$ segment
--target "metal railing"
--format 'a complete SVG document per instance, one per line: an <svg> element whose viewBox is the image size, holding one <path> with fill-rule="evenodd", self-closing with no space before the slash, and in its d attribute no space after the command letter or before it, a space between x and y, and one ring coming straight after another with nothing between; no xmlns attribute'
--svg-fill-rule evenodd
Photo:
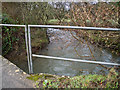
<svg viewBox="0 0 120 90"><path fill-rule="evenodd" d="M27 30L28 32L27 27L26 25L20 25L8 24L0 24L0 26L15 27L21 27L25 28L25 36L26 46L27 56L28 64L29 74L31 70L30 61L29 56L30 58L29 53L28 40L28 36L27 32L28 34Z"/></svg>
<svg viewBox="0 0 120 90"><path fill-rule="evenodd" d="M50 56L40 55L32 54L31 41L31 35L30 30L31 32L30 27L46 28L60 28L75 29L90 30L97 30L112 31L120 31L120 28L105 28L91 27L86 27L72 26L65 26L51 25L28 25L28 30L26 25L20 25L6 24L0 24L0 26L11 26L15 27L13 26L18 27L24 27L25 29L25 39L26 43L27 55L28 63L29 73L33 73L33 68L32 57L49 58L48 59L52 58L51 59L61 60L70 61L81 62L88 63L101 64L108 65L112 65L116 66L114 65L120 66L120 64L116 63L112 63L104 62L96 61L84 60L76 59L66 58L56 57Z"/></svg>
<svg viewBox="0 0 120 90"><path fill-rule="evenodd" d="M28 30L29 44L30 59L31 68L32 66L32 56L35 57L46 58L51 59L49 58L59 60L71 61L80 62L88 63L101 64L108 65L112 65L116 66L114 65L120 66L120 64L116 63L101 62L97 61L82 60L78 59L65 58L57 57L50 56L40 55L32 54L31 43L31 38L30 27L46 28L60 28L75 29L90 30L97 30L112 31L120 31L120 28L105 28L91 27L86 27L72 26L65 26L51 25L28 25ZM33 73L33 69L32 67L30 73Z"/></svg>

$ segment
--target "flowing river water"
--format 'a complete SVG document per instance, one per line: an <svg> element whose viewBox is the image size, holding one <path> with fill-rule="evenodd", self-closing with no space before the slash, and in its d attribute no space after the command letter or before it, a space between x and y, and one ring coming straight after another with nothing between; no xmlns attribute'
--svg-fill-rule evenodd
<svg viewBox="0 0 120 90"><path fill-rule="evenodd" d="M39 52L40 55L45 55L58 57L71 58L77 59L90 60L94 60L91 55L90 51L86 43L82 44L71 35L70 31L64 31L64 30L48 28L47 33L49 37L50 43L49 42L48 46L41 50ZM77 75L96 74L107 74L108 72L105 68L99 65L95 64L84 63L68 61L58 60L53 59L37 58L34 57L33 60L33 65L34 73L47 73L61 75L66 75L73 76ZM94 45L89 44L90 47L97 61L108 62L120 63L120 57L116 56L113 56L109 51L99 48ZM76 35L75 32L71 32L75 35ZM109 67L113 67L111 66L106 66Z"/></svg>

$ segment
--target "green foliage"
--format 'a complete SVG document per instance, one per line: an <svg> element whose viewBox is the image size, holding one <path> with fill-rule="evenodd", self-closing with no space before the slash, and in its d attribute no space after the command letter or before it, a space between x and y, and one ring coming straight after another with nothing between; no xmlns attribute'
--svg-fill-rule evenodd
<svg viewBox="0 0 120 90"><path fill-rule="evenodd" d="M36 81L40 78L45 77L42 75L33 75L35 76L32 75L29 77L26 78L34 81Z"/></svg>
<svg viewBox="0 0 120 90"><path fill-rule="evenodd" d="M15 20L21 24L46 24L47 22L47 20L52 19L55 15L54 11L53 10L54 7L50 4L47 2L16 2L12 3L3 3L2 6L3 12L8 14L9 15Z"/></svg>
<svg viewBox="0 0 120 90"><path fill-rule="evenodd" d="M59 20L57 19L52 19L47 22L49 24L55 24L59 22Z"/></svg>
<svg viewBox="0 0 120 90"><path fill-rule="evenodd" d="M46 31L48 29L44 28L46 29L37 28L33 28L32 30L31 28L31 42L32 40L31 44L33 48L33 53L36 53L38 51L39 53L39 49L41 49L47 45L49 41L47 36Z"/></svg>
<svg viewBox="0 0 120 90"><path fill-rule="evenodd" d="M95 74L93 75L91 74L87 75L83 75L71 77L64 76L63 78L63 76L51 75L47 74L33 75L28 78L31 80L32 80L36 81L36 85L34 85L38 88L97 88L95 89L100 88L118 88L118 78L119 80L118 74L113 67L112 69L111 67L110 72L108 75L99 75Z"/></svg>
<svg viewBox="0 0 120 90"><path fill-rule="evenodd" d="M47 24L59 24L59 20L57 19L52 19L48 20ZM62 24L63 23L66 23L67 21L67 23L72 21L69 19L61 19Z"/></svg>
<svg viewBox="0 0 120 90"><path fill-rule="evenodd" d="M7 54L12 48L12 44L16 41L20 40L14 36L13 33L17 32L17 28L9 27L3 26L2 29L2 54L3 56ZM8 14L3 14L2 21L3 24L15 23L16 22L7 15Z"/></svg>
<svg viewBox="0 0 120 90"><path fill-rule="evenodd" d="M53 17L53 13L51 13L53 7L46 2L41 3L37 2L23 2L19 3L15 2L16 3L4 3L2 4L2 8L4 13L8 13L7 14L3 16L3 18L2 23L9 24L9 23L12 24L27 24L25 25L30 24L46 24L48 19L54 18ZM3 33L3 55L6 55L11 49L12 51L12 47L14 47L15 47L14 49L13 53L16 49L16 48L21 50L21 49L24 49L25 45L25 41L23 36L24 36L24 32L20 30L16 30L20 28L9 27L5 27L9 29L10 30L8 30L3 27L3 31L6 31L4 32ZM39 27L38 29L33 31L33 33L31 32L32 43L33 48L31 49L34 49L33 52L37 52L35 51L44 47L44 46L48 44L48 38L46 34L46 30L42 31L41 31ZM15 46L16 41L18 41L16 47ZM9 36L11 38L8 38L8 34ZM20 40L17 38L18 37L20 38ZM20 46L20 47L18 46L19 44ZM10 17L7 16L9 15ZM21 35L22 33L23 35ZM16 36L17 34L18 36ZM14 46L13 45L14 42ZM12 34L9 34L10 33ZM13 34L14 33L16 34ZM23 51L25 50L22 50Z"/></svg>
<svg viewBox="0 0 120 90"><path fill-rule="evenodd" d="M7 14L3 14L2 19L2 23L5 24L12 23L13 22L14 24L14 20L10 18L9 17Z"/></svg>

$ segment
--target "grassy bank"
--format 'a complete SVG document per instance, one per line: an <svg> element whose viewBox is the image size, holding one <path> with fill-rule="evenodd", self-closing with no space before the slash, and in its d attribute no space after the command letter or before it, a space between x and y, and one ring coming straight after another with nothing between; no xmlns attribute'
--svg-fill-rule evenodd
<svg viewBox="0 0 120 90"><path fill-rule="evenodd" d="M69 19L61 19L61 21L57 19L51 19L49 20L48 20L47 24L53 25L60 24L60 22L64 23L68 23L72 21Z"/></svg>
<svg viewBox="0 0 120 90"><path fill-rule="evenodd" d="M26 77L29 79L35 81L35 87L38 88L118 88L118 79L120 78L114 68L113 68L109 71L113 72L105 76L103 75L96 75L98 74L90 75L92 74L87 75L83 75L71 77L67 76L62 76L47 74L41 74L31 75L30 77Z"/></svg>

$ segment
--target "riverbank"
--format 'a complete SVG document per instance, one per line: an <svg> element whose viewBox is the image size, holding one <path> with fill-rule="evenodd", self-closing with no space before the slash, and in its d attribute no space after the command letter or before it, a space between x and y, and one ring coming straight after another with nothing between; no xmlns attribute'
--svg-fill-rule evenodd
<svg viewBox="0 0 120 90"><path fill-rule="evenodd" d="M2 55L14 63L19 60L26 60L24 61L28 60L26 58L27 53L26 55L26 49L25 36L25 32L24 28L16 27L5 27L5 25L2 29ZM39 50L40 49L44 48L49 42L47 35L46 31L47 33L47 30L46 29L38 28L32 28L31 31L31 41L32 49L33 53L37 53ZM17 20L12 19L9 15L5 14L3 14L2 21L3 25L4 23L7 24L5 23L10 24L8 23L13 24L11 23L15 24L19 24L15 21Z"/></svg>
<svg viewBox="0 0 120 90"><path fill-rule="evenodd" d="M44 72L39 74L34 74L27 78L36 82L35 87L38 88L118 88L118 73L116 73L115 69L111 67L107 70L106 69L99 66L100 65L83 63L65 61L59 60L47 59L41 58L34 58L34 71L35 73L40 72ZM66 57L73 58L81 58L84 60L88 60L90 55L89 50L86 44L79 44L77 39L73 38L69 31L66 31L58 29L51 29L49 28L47 33L50 38L50 42L47 47L43 49L43 50L39 53L43 55L54 56ZM111 62L112 60L112 55L107 53L105 50L102 51L95 47L91 45L89 45L94 52L93 54L95 55L97 59L95 60L102 60L107 62ZM114 73L114 75L112 75L109 71ZM75 36L76 35L73 31L73 35ZM46 73L52 73L50 74L44 74ZM110 60L109 57L109 56L111 56ZM85 56L86 54L86 58Z"/></svg>
<svg viewBox="0 0 120 90"><path fill-rule="evenodd" d="M4 57L0 56L0 60L2 61L2 88L119 88L119 86L117 85L119 85L118 81L120 77L117 72L116 72L114 68L111 69L109 74L107 75L96 75L98 74L90 75L92 74L86 75L75 76L73 77L67 76L63 76L48 74L41 73L39 74L35 74L29 75L27 74L22 70L12 63L6 59Z"/></svg>
<svg viewBox="0 0 120 90"><path fill-rule="evenodd" d="M2 71L0 73L2 73L2 77L0 77L2 80L2 88L34 88L33 85L34 82L30 80L29 80L25 78L31 75L29 75L19 68L14 64L12 63L8 60L1 56L0 55L0 59L2 63L2 67L1 65Z"/></svg>
<svg viewBox="0 0 120 90"><path fill-rule="evenodd" d="M113 54L120 56L120 34L119 36L120 32L118 31L113 31L115 32L111 31L88 31L87 33L89 34L85 36L87 37L83 37L84 39L92 44L94 44L98 46L99 47L104 48L102 49L107 49L109 51Z"/></svg>
<svg viewBox="0 0 120 90"><path fill-rule="evenodd" d="M119 85L118 80L118 78L120 78L118 74L115 70L114 68L113 68L109 71L113 73L108 73L110 74L103 76L105 75L96 75L98 74L90 75L92 74L87 75L73 76L75 77L65 76L61 76L49 74L44 74L42 73L29 76L31 77L26 77L29 79L35 82L35 87L38 88L119 88L118 85Z"/></svg>

